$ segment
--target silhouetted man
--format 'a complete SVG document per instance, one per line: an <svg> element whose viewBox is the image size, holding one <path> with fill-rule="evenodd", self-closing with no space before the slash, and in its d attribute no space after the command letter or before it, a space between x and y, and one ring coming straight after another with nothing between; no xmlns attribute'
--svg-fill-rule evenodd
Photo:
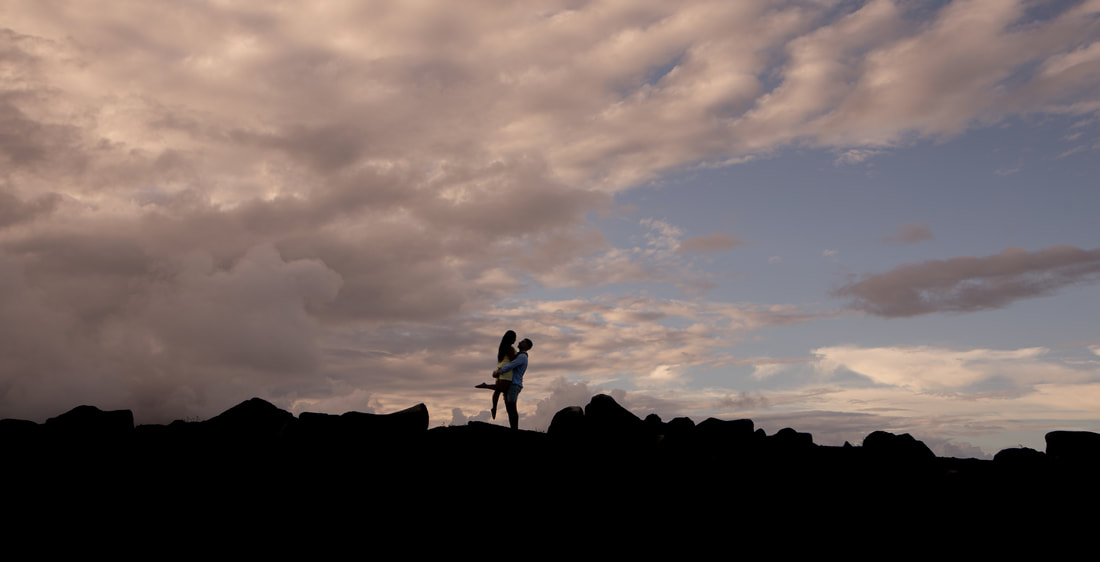
<svg viewBox="0 0 1100 562"><path fill-rule="evenodd" d="M517 404L518 396L522 388L523 379L528 363L528 352L533 346L532 340L524 338L518 345L520 352L514 360L498 368L494 374L498 375L503 372L512 370L512 383L505 392L504 398L510 426L513 430L518 430L518 413Z"/></svg>

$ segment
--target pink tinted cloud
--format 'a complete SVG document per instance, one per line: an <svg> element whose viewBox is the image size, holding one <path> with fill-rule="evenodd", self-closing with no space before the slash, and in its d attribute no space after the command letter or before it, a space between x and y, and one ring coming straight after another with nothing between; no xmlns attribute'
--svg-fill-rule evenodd
<svg viewBox="0 0 1100 562"><path fill-rule="evenodd" d="M935 238L930 227L928 225L920 223L906 223L898 226L894 235L883 238L883 242L898 244L912 244L927 240L931 240Z"/></svg>

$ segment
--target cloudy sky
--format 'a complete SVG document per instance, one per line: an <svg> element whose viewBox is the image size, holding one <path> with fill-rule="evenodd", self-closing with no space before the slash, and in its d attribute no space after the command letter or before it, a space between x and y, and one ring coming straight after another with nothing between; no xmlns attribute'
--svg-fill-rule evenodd
<svg viewBox="0 0 1100 562"><path fill-rule="evenodd" d="M555 410L606 391L639 415L750 418L770 433L789 425L827 444L857 442L874 429L913 433L943 455L978 456L1020 444L1040 449L1049 429L1100 429L1100 0L779 0L758 2L634 0L428 1L0 1L0 416L42 420L82 403L133 410L139 423L206 418L255 395L296 412L393 411L424 401L436 425L488 418L489 393L472 388L489 377L500 336L509 328L536 342L520 406L522 428L544 430Z"/></svg>

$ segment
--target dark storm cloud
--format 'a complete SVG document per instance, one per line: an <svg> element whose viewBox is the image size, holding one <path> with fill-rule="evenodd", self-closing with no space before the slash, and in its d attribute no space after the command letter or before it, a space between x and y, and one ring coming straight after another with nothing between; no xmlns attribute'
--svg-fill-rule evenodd
<svg viewBox="0 0 1100 562"><path fill-rule="evenodd" d="M273 248L260 246L240 257L229 268L219 268L208 258L194 253L172 261L152 258L127 240L56 238L17 243L0 254L0 284L4 288L0 306L4 318L1 350L4 378L0 387L3 415L35 418L45 413L62 411L77 403L95 402L106 407L134 407L150 420L226 406L225 399L253 392L247 389L288 383L317 371L317 325L309 310L334 297L340 286L340 277L315 260L284 260Z"/></svg>
<svg viewBox="0 0 1100 562"><path fill-rule="evenodd" d="M77 137L74 127L41 122L27 116L13 101L17 96L10 93L0 92L0 170L0 174L8 175L16 169L39 168L47 166L62 166L66 168L78 168L84 159L82 155L74 150L73 146Z"/></svg>
<svg viewBox="0 0 1100 562"><path fill-rule="evenodd" d="M907 317L938 312L967 312L1004 307L1018 300L1046 295L1073 284L1100 281L1100 249L1086 250L1068 246L1056 246L1033 252L1018 248L1009 248L996 255L984 257L960 257L947 260L934 260L902 266L884 273L867 275L834 291L835 296L849 297L853 308L883 317Z"/></svg>
<svg viewBox="0 0 1100 562"><path fill-rule="evenodd" d="M11 194L0 189L0 229L9 226L34 220L40 217L45 217L55 210L61 202L62 198L59 194L49 193L38 196L28 201L22 200Z"/></svg>
<svg viewBox="0 0 1100 562"><path fill-rule="evenodd" d="M72 124L27 112L23 106L35 106L45 102L59 102L58 93L46 84L47 63L50 56L58 56L59 45L47 39L0 28L0 177L9 176L17 170L40 171L50 167L68 170L79 169L85 159L76 146L80 138L80 130Z"/></svg>

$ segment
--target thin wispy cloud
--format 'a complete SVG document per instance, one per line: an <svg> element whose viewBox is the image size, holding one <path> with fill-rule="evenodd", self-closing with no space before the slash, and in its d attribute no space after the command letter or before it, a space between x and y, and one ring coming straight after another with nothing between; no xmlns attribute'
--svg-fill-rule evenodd
<svg viewBox="0 0 1100 562"><path fill-rule="evenodd" d="M680 252L696 252L703 253L727 251L743 244L735 235L728 233L715 233L710 235L687 238L681 241L677 249Z"/></svg>
<svg viewBox="0 0 1100 562"><path fill-rule="evenodd" d="M882 150L859 149L852 149L844 152L838 156L834 161L834 165L852 165L862 163L869 160L874 156L883 152Z"/></svg>

